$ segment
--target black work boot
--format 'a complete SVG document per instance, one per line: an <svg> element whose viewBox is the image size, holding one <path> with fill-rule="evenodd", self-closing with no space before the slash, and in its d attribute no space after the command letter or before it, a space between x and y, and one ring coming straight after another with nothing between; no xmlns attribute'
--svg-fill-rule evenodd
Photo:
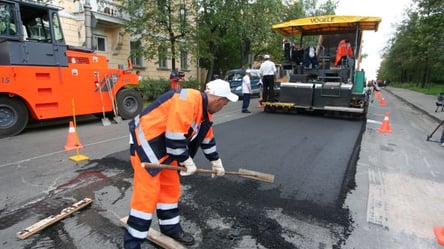
<svg viewBox="0 0 444 249"><path fill-rule="evenodd" d="M182 231L178 233L173 235L170 235L168 236L183 244L187 246L189 246L194 245L195 241L192 235L183 231Z"/></svg>

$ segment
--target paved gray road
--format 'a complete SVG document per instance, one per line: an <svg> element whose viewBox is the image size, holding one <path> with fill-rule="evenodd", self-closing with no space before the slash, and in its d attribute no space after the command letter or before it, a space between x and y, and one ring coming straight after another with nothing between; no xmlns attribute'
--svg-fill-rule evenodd
<svg viewBox="0 0 444 249"><path fill-rule="evenodd" d="M220 153L227 169L247 168L276 175L276 184L270 184L229 176L215 179L205 176L192 176L182 180L183 198L181 205L183 226L195 234L198 244L195 248L437 248L431 230L432 220L439 224L439 213L443 213L439 206L442 175L439 160L432 153L442 153L441 148L430 142L425 142L425 135L435 127L435 121L386 93L387 107L379 107L376 102L371 106L356 170L356 181L347 182L346 172L353 173L354 167L347 168L363 122L304 115L287 115L263 113L253 107L253 114L240 114L240 103L232 104L215 116L215 129ZM104 127L97 121L77 125L80 139L85 148L79 151L91 159L77 164L67 158L76 153L63 151L68 127L58 127L33 130L16 137L0 140L0 244L5 248L121 248L122 229L118 228L118 219L127 214L131 190L131 173L128 162L128 140L126 123ZM24 241L16 239L15 233L85 196L95 199L92 206ZM386 110L391 113L390 120L395 134L381 134L376 132ZM343 205L339 206L345 197L340 194L346 187L351 187ZM209 165L200 157L196 159L202 167ZM154 248L148 243L144 243L145 248ZM419 196L418 202L410 201Z"/></svg>

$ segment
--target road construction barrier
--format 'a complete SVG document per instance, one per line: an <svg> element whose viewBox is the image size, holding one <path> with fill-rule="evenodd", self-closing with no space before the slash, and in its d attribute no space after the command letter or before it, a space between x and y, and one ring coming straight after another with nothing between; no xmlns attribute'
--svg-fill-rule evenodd
<svg viewBox="0 0 444 249"><path fill-rule="evenodd" d="M381 97L380 101L379 106L383 106L381 107L386 106L385 99L384 97Z"/></svg>
<svg viewBox="0 0 444 249"><path fill-rule="evenodd" d="M376 91L376 97L377 99L381 99L381 96L380 91Z"/></svg>
<svg viewBox="0 0 444 249"><path fill-rule="evenodd" d="M392 133L392 131L390 127L389 114L390 113L386 112L385 115L384 119L379 129L378 130L379 132L384 133Z"/></svg>
<svg viewBox="0 0 444 249"><path fill-rule="evenodd" d="M261 98L258 102L257 108L262 108L265 106L262 104L262 100Z"/></svg>
<svg viewBox="0 0 444 249"><path fill-rule="evenodd" d="M437 240L440 245L444 246L444 227L434 227L434 229L433 229Z"/></svg>
<svg viewBox="0 0 444 249"><path fill-rule="evenodd" d="M75 126L73 121L70 121L69 125L69 129L67 139L65 146L65 151L76 150L76 155L70 157L70 159L77 162L90 159L87 156L80 154L80 149L84 148L80 141L76 131L76 126Z"/></svg>
<svg viewBox="0 0 444 249"><path fill-rule="evenodd" d="M83 146L80 142L75 128L72 120L69 123L69 127L68 134L65 146L64 147L65 151L76 150L74 149L79 149L83 148Z"/></svg>

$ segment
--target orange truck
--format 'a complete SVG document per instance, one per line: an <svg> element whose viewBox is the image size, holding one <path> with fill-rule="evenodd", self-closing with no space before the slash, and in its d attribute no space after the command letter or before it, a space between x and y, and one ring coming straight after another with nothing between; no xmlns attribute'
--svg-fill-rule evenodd
<svg viewBox="0 0 444 249"><path fill-rule="evenodd" d="M0 0L0 137L14 136L23 131L31 120L45 120L72 116L93 114L104 118L112 116L127 119L135 117L143 108L143 101L141 95L135 90L126 86L137 85L139 80L137 75L127 70L110 68L106 57L86 48L66 45L58 13L59 8L51 5L11 0Z"/></svg>

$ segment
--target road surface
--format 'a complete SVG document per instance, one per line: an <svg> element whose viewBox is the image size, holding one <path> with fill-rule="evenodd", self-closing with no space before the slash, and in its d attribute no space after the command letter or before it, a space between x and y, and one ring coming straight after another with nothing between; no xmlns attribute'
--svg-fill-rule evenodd
<svg viewBox="0 0 444 249"><path fill-rule="evenodd" d="M389 202L383 195L385 189L368 183L367 174L374 176L376 185L382 170L355 168L359 156L358 165L385 159L375 154L373 150L394 153L400 145L388 135L375 133L385 111L374 103L370 109L369 122L333 118L314 115L294 115L265 113L253 106L251 115L239 112L241 103L229 104L222 112L215 115L215 132L219 152L227 170L248 169L275 175L275 183L271 184L233 176L226 176L213 179L207 175L195 175L182 178L181 218L183 227L195 235L197 243L193 248L405 248L397 246L400 230L394 234L384 231L391 223L377 224L389 220L389 212L382 213L385 209L377 205L367 207L368 201L385 204L389 207L396 206L396 200ZM119 218L128 214L131 192L132 171L128 159L128 135L126 122L105 127L98 121L78 123L77 131L84 148L79 153L88 156L90 160L76 163L68 159L77 151L63 151L68 129L67 125L30 129L18 136L0 140L0 201L0 244L6 248L122 248L122 230L119 226ZM18 240L15 233L85 197L95 200L91 206L25 240ZM398 133L401 129L412 137L417 130L431 126L425 118L416 115L420 122L405 122L409 117L392 116L393 129ZM409 236L419 245L427 245L430 249L435 244L432 237ZM409 116L416 113L398 100L387 96L386 100L392 105L398 101L396 108L405 108ZM208 163L199 152L195 162L201 167L210 167ZM377 243L378 247L371 247L375 235L385 238ZM365 143L365 151L359 151L363 130ZM151 244L146 242L143 248L156 248ZM369 137L382 140L377 142L369 141ZM378 148L369 149L372 143ZM411 165L408 171L412 171L416 168ZM391 184L401 184L399 179ZM373 218L367 211L372 210ZM390 211L400 211L394 208Z"/></svg>

